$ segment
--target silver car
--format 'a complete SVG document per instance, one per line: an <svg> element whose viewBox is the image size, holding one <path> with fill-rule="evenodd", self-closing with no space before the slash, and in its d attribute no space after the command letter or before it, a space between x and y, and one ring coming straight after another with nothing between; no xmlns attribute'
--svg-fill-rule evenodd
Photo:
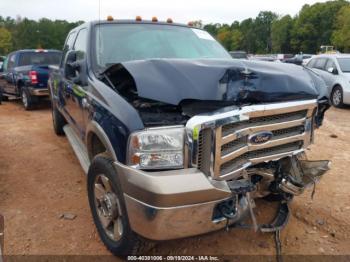
<svg viewBox="0 0 350 262"><path fill-rule="evenodd" d="M323 55L319 55L314 57L308 62L307 66L313 69L321 76L326 83L329 93L329 97L332 103L336 107L341 107L345 104L350 104L350 54L327 54Z"/></svg>

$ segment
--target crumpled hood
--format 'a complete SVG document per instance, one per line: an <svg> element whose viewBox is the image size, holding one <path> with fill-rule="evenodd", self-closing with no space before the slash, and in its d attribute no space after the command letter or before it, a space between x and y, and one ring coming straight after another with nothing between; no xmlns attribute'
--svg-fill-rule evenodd
<svg viewBox="0 0 350 262"><path fill-rule="evenodd" d="M155 59L151 60L144 60L124 62L122 64L134 79L139 97L155 100L170 104L177 105L182 101L187 99L204 100L220 100L237 102L237 104L244 103L263 103L289 101L296 100L319 99L327 96L327 90L324 81L315 73L309 69L291 64L287 64L268 62L252 61L230 60L213 60L209 59L195 60L169 59Z"/></svg>

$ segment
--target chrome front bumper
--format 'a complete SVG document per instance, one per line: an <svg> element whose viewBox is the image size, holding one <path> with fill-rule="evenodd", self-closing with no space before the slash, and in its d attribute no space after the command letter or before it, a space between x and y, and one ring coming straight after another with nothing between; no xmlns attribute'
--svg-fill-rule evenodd
<svg viewBox="0 0 350 262"><path fill-rule="evenodd" d="M212 220L214 207L221 201L216 201L198 204L165 208L156 207L146 204L127 195L125 195L125 200L127 208L130 224L133 230L134 231L146 238L154 240L166 240L175 239L198 235L221 229L225 227L226 221L222 220L215 222Z"/></svg>
<svg viewBox="0 0 350 262"><path fill-rule="evenodd" d="M129 221L133 231L146 238L154 240L166 240L187 237L202 234L220 229L225 227L225 221L213 221L213 214L215 206L219 203L230 198L232 194L225 181L210 181L207 176L195 169L185 169L172 171L154 172L145 172L131 168L115 161L114 165L122 184Z"/></svg>
<svg viewBox="0 0 350 262"><path fill-rule="evenodd" d="M35 88L31 87L30 89L29 87L30 94L34 96L48 96L49 94L48 88Z"/></svg>

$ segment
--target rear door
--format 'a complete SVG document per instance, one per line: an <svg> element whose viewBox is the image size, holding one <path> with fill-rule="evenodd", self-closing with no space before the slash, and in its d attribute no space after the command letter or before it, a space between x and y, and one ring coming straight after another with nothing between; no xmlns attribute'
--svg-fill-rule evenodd
<svg viewBox="0 0 350 262"><path fill-rule="evenodd" d="M15 85L16 81L15 80L15 72L14 68L15 68L17 54L15 53L11 53L8 58L7 65L7 66L4 72L4 80L6 81L3 81L4 87L4 91L9 94L16 94Z"/></svg>

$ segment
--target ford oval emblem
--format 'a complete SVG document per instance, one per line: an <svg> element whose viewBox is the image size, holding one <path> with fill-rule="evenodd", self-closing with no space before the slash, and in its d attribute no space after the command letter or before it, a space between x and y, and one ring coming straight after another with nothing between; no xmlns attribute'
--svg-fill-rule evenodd
<svg viewBox="0 0 350 262"><path fill-rule="evenodd" d="M249 142L252 144L262 144L267 142L272 139L273 133L268 131L264 131L262 132L261 132L254 134L249 137Z"/></svg>

